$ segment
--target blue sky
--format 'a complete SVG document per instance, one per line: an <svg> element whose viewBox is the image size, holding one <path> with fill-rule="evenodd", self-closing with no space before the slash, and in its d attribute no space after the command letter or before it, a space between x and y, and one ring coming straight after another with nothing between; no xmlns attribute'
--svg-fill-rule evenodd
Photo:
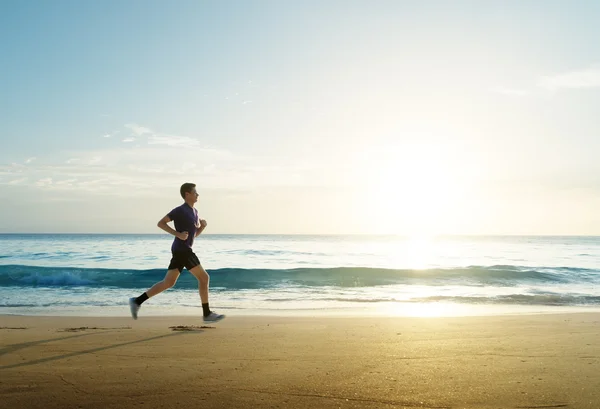
<svg viewBox="0 0 600 409"><path fill-rule="evenodd" d="M186 180L196 182L202 198L198 206L212 233L555 234L600 234L600 61L600 2L512 1L493 2L349 1L308 2L256 1L222 2L92 1L4 1L0 7L0 40L3 52L0 82L0 232L156 232L155 222L180 202L177 187Z"/></svg>

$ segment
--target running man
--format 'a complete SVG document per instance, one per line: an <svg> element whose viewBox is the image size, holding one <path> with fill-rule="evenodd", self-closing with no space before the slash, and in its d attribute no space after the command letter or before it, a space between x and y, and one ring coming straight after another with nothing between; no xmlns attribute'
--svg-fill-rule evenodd
<svg viewBox="0 0 600 409"><path fill-rule="evenodd" d="M203 310L203 319L207 322L217 322L226 316L210 311L208 298L209 292L209 275L201 265L199 260L192 250L194 239L206 228L207 224L205 220L199 219L197 210L194 206L198 199L195 183L184 183L180 189L180 194L184 200L183 204L175 208L159 221L157 226L175 237L171 247L172 258L164 279L153 286L137 298L130 298L129 302L132 318L137 319L138 312L143 302L156 295L174 286L184 267L197 278L199 285L199 292ZM167 224L173 220L175 229L172 228Z"/></svg>

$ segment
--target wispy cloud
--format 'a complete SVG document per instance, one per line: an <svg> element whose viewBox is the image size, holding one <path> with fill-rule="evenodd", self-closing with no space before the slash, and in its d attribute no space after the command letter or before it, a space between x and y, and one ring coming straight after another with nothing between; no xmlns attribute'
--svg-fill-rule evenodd
<svg viewBox="0 0 600 409"><path fill-rule="evenodd" d="M492 92L504 95L511 96L523 97L529 95L530 95L530 91L522 89L513 88L501 87L495 87L491 89Z"/></svg>
<svg viewBox="0 0 600 409"><path fill-rule="evenodd" d="M107 148L94 150L54 152L51 156L43 157L28 164L22 163L0 164L0 185L17 187L27 182L45 191L55 192L59 196L68 190L75 197L81 195L122 195L129 196L139 194L156 195L156 190L170 191L184 180L193 180L201 184L203 189L234 190L246 190L264 187L287 186L310 183L318 178L313 177L314 170L308 176L306 169L282 160L279 165L265 166L267 159L237 154L228 150L207 146L199 139L192 137L159 133L145 126L129 124L124 127L139 136L132 135L125 138L137 143L114 144L112 140L107 140ZM165 163L165 158L180 155L185 151L185 160Z"/></svg>
<svg viewBox="0 0 600 409"><path fill-rule="evenodd" d="M153 130L148 127L137 124L126 124L125 128L129 129L133 134L121 140L126 143L147 139L146 140L148 145L160 145L178 148L201 148L201 142L197 139L191 137L165 134Z"/></svg>
<svg viewBox="0 0 600 409"><path fill-rule="evenodd" d="M25 160L26 165L27 164L30 164L31 163L38 158L34 157L31 157Z"/></svg>
<svg viewBox="0 0 600 409"><path fill-rule="evenodd" d="M555 75L545 76L539 80L538 85L543 88L547 89L551 91L556 91L560 89L575 89L600 87L600 64L595 64L588 68L580 70L576 70Z"/></svg>
<svg viewBox="0 0 600 409"><path fill-rule="evenodd" d="M552 75L548 75L540 77L534 87L530 90L521 88L513 87L498 86L490 88L490 92L513 97L524 97L534 94L542 89L552 92L556 92L562 89L573 89L600 88L600 64L594 64L587 68Z"/></svg>
<svg viewBox="0 0 600 409"><path fill-rule="evenodd" d="M130 124L126 124L125 127L129 129L135 136L140 136L146 134L150 134L154 132L150 129L146 127L137 124L131 123Z"/></svg>
<svg viewBox="0 0 600 409"><path fill-rule="evenodd" d="M118 133L119 135L119 131L117 130L118 131L114 131L110 133L108 133L103 135L103 138L110 138L117 135Z"/></svg>
<svg viewBox="0 0 600 409"><path fill-rule="evenodd" d="M44 179L40 179L36 182L36 186L38 186L42 187L52 185L52 178L42 178Z"/></svg>
<svg viewBox="0 0 600 409"><path fill-rule="evenodd" d="M200 147L200 142L196 139L184 136L166 135L155 135L148 138L148 145L165 145L175 147Z"/></svg>
<svg viewBox="0 0 600 409"><path fill-rule="evenodd" d="M8 182L6 182L10 185L16 185L21 184L26 181L27 181L27 178L22 178L18 179L12 180Z"/></svg>
<svg viewBox="0 0 600 409"><path fill-rule="evenodd" d="M57 186L70 186L75 182L78 180L75 178L70 178L72 179L67 179L58 181L54 183Z"/></svg>

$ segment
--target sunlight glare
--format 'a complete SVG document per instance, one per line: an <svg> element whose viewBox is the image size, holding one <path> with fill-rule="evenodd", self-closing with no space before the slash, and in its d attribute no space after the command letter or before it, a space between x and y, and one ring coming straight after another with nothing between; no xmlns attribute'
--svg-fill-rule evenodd
<svg viewBox="0 0 600 409"><path fill-rule="evenodd" d="M400 147L395 147L370 158L368 168L365 175L367 189L364 198L369 213L380 232L387 234L399 234L411 236L434 235L439 233L450 213L456 209L459 189L455 171L442 155L439 146L435 151L427 146Z"/></svg>
<svg viewBox="0 0 600 409"><path fill-rule="evenodd" d="M437 303L392 303L384 307L384 314L392 316L423 317L428 317L432 318L437 317L446 317L472 315L469 311L471 306L462 306L458 304L446 303L441 302Z"/></svg>

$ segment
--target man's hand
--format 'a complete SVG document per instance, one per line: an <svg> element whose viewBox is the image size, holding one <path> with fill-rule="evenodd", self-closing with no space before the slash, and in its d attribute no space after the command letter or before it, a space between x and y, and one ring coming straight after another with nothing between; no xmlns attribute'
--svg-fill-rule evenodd
<svg viewBox="0 0 600 409"><path fill-rule="evenodd" d="M176 235L176 237L183 241L187 240L188 238L188 234L190 234L186 231L182 232L178 232Z"/></svg>
<svg viewBox="0 0 600 409"><path fill-rule="evenodd" d="M206 220L202 219L199 219L199 225L196 231L195 237L196 235L196 237L200 235L205 228L206 228L207 224Z"/></svg>

